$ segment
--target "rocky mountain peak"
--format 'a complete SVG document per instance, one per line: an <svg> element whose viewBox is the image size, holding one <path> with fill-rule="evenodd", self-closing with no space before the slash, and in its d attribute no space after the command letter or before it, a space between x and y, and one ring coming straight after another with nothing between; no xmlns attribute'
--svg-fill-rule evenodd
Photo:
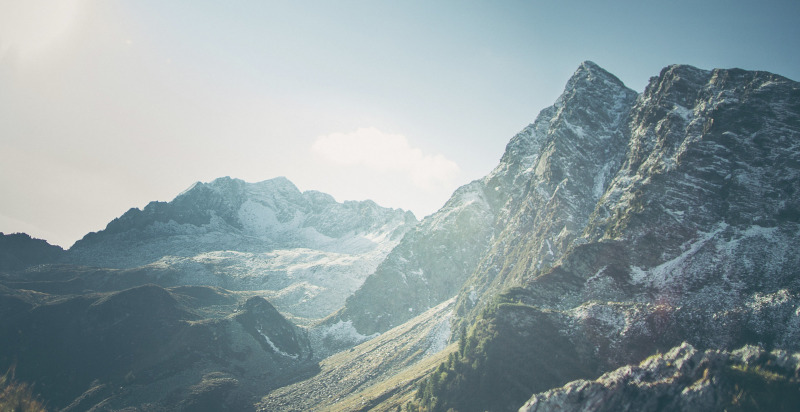
<svg viewBox="0 0 800 412"><path fill-rule="evenodd" d="M108 224L105 230L88 234L68 251L67 260L71 263L110 267L129 267L151 263L165 256L191 256L210 251L228 250L253 253L259 253L286 248L334 249L347 252L374 248L377 244L374 239L397 239L416 223L416 218L410 212L382 207L371 201L337 203L332 196L313 191L302 192L286 178L280 177L256 183L250 183L224 176L208 183L195 183L170 202L152 202L142 209L132 209ZM346 237L358 237L359 241L335 242Z"/></svg>
<svg viewBox="0 0 800 412"><path fill-rule="evenodd" d="M625 88L624 83L618 78L595 63L589 60L582 62L567 82L565 88L565 92L581 89L598 87Z"/></svg>
<svg viewBox="0 0 800 412"><path fill-rule="evenodd" d="M512 138L508 144L498 167L493 174L506 168L509 163L521 161L528 164L542 151L541 146L547 135L550 125L559 115L563 116L564 106L575 106L592 105L588 109L595 115L600 115L600 120L608 120L610 115L615 115L633 98L637 95L633 90L629 89L615 76L591 61L586 61L581 64L568 81L561 96L557 99L553 106L543 109L536 118L535 122L524 129ZM571 120L579 122L592 121L590 113L581 113L578 118ZM614 116L615 120L620 121L623 116Z"/></svg>
<svg viewBox="0 0 800 412"><path fill-rule="evenodd" d="M554 105L559 111L557 115L567 109L572 116L572 122L581 123L584 128L596 127L613 120L612 126L623 120L625 116L619 116L637 95L634 91L626 87L623 82L615 76L593 63L588 61L581 64L580 66L568 81L562 94L556 101Z"/></svg>
<svg viewBox="0 0 800 412"><path fill-rule="evenodd" d="M580 232L581 225L588 217L596 200L602 193L621 162L627 140L620 127L637 95L616 78L592 62L585 62L576 71L556 104L542 111L534 122L511 139L498 166L488 176L458 188L442 209L422 221L415 231L407 236L357 292L349 300L346 307L335 320L351 320L359 333L366 335L383 331L452 296L475 269L493 239L503 231L527 231L531 226L530 218L539 210L550 210L541 220L549 222L554 240L540 238L539 250L550 251L546 259L555 259ZM503 268L502 262L486 260L486 266Z"/></svg>
<svg viewBox="0 0 800 412"><path fill-rule="evenodd" d="M301 208L305 205L301 191L290 181L284 177L279 177L254 183L248 183L240 179L226 177L218 178L209 183L197 182L176 197L173 203L189 208L198 207L212 209L218 214L223 215L237 211L248 199L263 203L271 203L286 207ZM230 224L240 227L240 222L232 215L230 219L224 219Z"/></svg>

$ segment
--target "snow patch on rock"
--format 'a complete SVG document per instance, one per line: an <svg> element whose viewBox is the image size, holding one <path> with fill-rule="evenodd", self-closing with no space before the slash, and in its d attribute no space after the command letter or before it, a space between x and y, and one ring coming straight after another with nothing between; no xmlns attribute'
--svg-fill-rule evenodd
<svg viewBox="0 0 800 412"><path fill-rule="evenodd" d="M259 324L257 331L265 340L269 347L276 353L282 356L287 357L293 359L298 359L299 355L294 355L283 351L274 344L267 334L263 332L261 325Z"/></svg>

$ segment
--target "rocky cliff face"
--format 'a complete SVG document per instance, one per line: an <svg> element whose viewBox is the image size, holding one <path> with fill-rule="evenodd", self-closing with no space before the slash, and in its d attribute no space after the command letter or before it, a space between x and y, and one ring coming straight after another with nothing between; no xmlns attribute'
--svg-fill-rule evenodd
<svg viewBox="0 0 800 412"><path fill-rule="evenodd" d="M533 124L525 128L510 141L498 166L486 177L459 188L441 210L425 219L387 258L376 271L348 301L346 307L336 319L351 320L359 333L368 334L384 331L454 295L485 256L499 257L505 255L501 249L513 246L495 242L496 237L509 237L505 232L524 232L535 226L539 232L555 232L528 251L542 257L537 265L550 265L580 232L597 200L621 164L626 137L620 128L636 95L616 78L588 61L583 64L567 86L567 90L555 105L542 111ZM503 268L503 262L482 262L481 281L471 282L471 296L481 293L494 281L494 274L487 277L487 272ZM539 214L537 221L527 221L528 215L519 210L541 210L545 208L551 212Z"/></svg>
<svg viewBox="0 0 800 412"><path fill-rule="evenodd" d="M461 293L458 311L465 315L481 295L493 296L509 285L519 284L531 272L554 266L582 233L597 202L601 198L623 161L628 138L624 127L637 94L623 85L617 78L590 62L585 62L578 69L568 83L564 93L553 106L543 110L531 128L531 135L517 136L511 142L504 158L515 159L527 167L516 186L523 189L509 199L505 215L498 226L503 228L468 283L469 291Z"/></svg>
<svg viewBox="0 0 800 412"><path fill-rule="evenodd" d="M455 295L485 256L499 257L504 246L495 242L495 238L509 231L526 231L535 223L524 221L518 212L520 208L533 209L549 207L552 212L539 218L560 231L558 239L541 243L535 247L546 264L551 263L557 253L561 253L592 211L584 212L579 220L575 211L589 209L600 195L622 160L621 147L627 142L619 127L636 95L617 79L588 61L570 81L564 94L555 105L542 111L535 121L511 139L498 166L486 177L459 188L441 210L423 220L400 244L365 282L333 320L350 322L360 334L367 335L384 331ZM493 282L494 276L487 277L484 269L479 282L471 282L470 296L475 297ZM504 267L502 261L482 264L494 270ZM562 231L560 224L569 219L569 230ZM562 197L575 202L566 210ZM586 130L593 130L589 137Z"/></svg>
<svg viewBox="0 0 800 412"><path fill-rule="evenodd" d="M396 326L453 296L475 266L492 236L496 210L492 205L484 182L477 181L459 188L443 208L425 219L400 242L354 294L347 299L345 307L326 321L320 332L327 335L329 326L345 323L353 327L354 335L362 338L342 345L347 346L362 340L364 336L382 332Z"/></svg>
<svg viewBox="0 0 800 412"><path fill-rule="evenodd" d="M576 72L556 104L541 113L526 144L535 151L522 198L510 204L506 228L495 237L488 252L459 293L457 311L461 325L473 325L464 358L474 364L513 364L517 373L506 371L505 376L521 388L513 398L499 399L487 384L493 366L484 366L484 373L460 374L468 378L440 393L438 398L457 402L459 396L486 396L488 411L519 408L525 391L538 392L584 375L588 377L641 359L657 350L666 350L685 340L701 348L731 349L750 343L798 351L800 274L800 257L792 251L800 233L800 192L800 84L770 73L735 70L704 70L678 65L665 68L638 96L596 65L585 62ZM549 340L562 342L555 352L548 352L511 326L516 324L548 334ZM541 360L561 354L579 359L575 368ZM522 370L539 370L533 376Z"/></svg>

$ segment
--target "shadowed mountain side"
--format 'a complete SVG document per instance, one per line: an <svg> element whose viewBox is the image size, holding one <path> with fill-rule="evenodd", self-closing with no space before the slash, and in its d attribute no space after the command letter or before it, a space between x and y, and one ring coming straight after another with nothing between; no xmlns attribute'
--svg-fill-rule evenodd
<svg viewBox="0 0 800 412"><path fill-rule="evenodd" d="M196 397L214 401L223 410L241 410L252 406L251 397L275 387L287 384L300 375L316 368L305 332L293 326L262 298L251 298L228 316L204 318L194 308L221 303L230 305L232 297L223 290L200 287L175 289L171 292L154 285L146 285L114 293L81 295L76 297L52 297L40 304L19 304L0 320L0 347L4 348L0 357L3 368L16 363L16 374L19 379L31 382L51 406L83 411L96 405L111 409L147 404L153 406L188 409Z"/></svg>
<svg viewBox="0 0 800 412"><path fill-rule="evenodd" d="M63 257L64 251L61 247L52 245L44 240L31 238L29 235L23 233L7 234L0 233L0 271L6 271L21 270L32 265L39 265L54 262Z"/></svg>

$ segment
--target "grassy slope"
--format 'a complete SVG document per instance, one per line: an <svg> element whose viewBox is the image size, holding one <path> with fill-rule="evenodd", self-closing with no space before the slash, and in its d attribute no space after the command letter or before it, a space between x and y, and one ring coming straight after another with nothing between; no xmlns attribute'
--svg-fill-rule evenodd
<svg viewBox="0 0 800 412"><path fill-rule="evenodd" d="M381 335L350 350L336 354L321 362L321 371L311 378L276 390L263 398L258 410L270 411L334 410L338 411L385 410L395 407L411 397L416 389L416 384L456 349L453 344L436 353L432 346L436 346L435 331L445 322L449 322L449 315L453 307L454 300L450 299L413 319Z"/></svg>

